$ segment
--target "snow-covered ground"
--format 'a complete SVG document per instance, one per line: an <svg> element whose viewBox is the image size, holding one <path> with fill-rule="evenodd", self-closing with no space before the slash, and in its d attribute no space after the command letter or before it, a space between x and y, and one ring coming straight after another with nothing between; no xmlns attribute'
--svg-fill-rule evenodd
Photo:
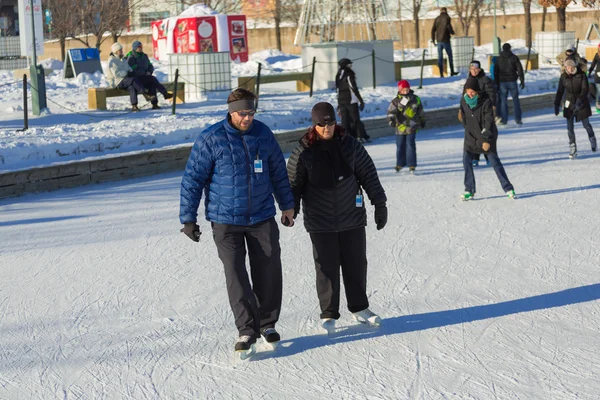
<svg viewBox="0 0 600 400"><path fill-rule="evenodd" d="M600 157L590 151L584 130L578 125L580 157L570 162L564 118L549 116L547 111L526 116L524 128L510 127L500 133L499 154L520 198L513 201L505 197L491 167L477 169L478 199L465 204L458 199L462 189L462 130L457 127L425 131L418 136L418 175L393 172L395 148L392 137L379 139L368 145L389 198L389 223L383 231L375 230L369 205L368 247L369 267L368 291L372 308L383 316L382 328L374 330L352 324L348 311L343 309L339 331L330 340L317 332L318 309L311 246L300 215L295 228L280 227L284 273L284 298L279 328L284 341L277 352L265 351L261 344L253 361L237 362L232 351L236 332L226 296L222 268L206 221L201 221L201 243L193 243L178 231L179 173L0 200L0 399L116 399L476 399L596 399L600 390L598 349L600 345L600 217L596 207L600 199Z"/></svg>
<svg viewBox="0 0 600 400"><path fill-rule="evenodd" d="M223 118L226 112L224 93L210 95L208 101L178 105L176 116L172 116L168 103L164 102L165 109L157 111L146 110L135 114L129 113L130 106L128 97L108 98L108 111L88 111L87 92L88 87L108 86L102 74L81 74L76 79L64 80L59 69L46 79L49 111L40 117L30 117L28 132L17 132L23 127L22 88L10 72L0 72L0 172L89 158L191 143L201 130ZM336 96L333 90L318 90L311 99L307 93L295 92L295 82L286 83L261 85L260 119L268 124L276 133L305 127L309 124L310 110L317 101L329 101L336 105ZM416 89L427 110L457 105L466 74L444 79L432 78L427 67L423 90ZM260 61L264 65L264 74L289 71L303 67L300 57L273 51L265 51L252 54L250 63L232 64L232 75L236 83L238 76L255 75ZM397 91L395 83L373 88L366 88L361 91L367 106L362 114L365 119L382 117ZM527 72L524 96L555 91L559 73L557 67L542 65L541 69ZM476 48L476 56L487 69L487 56L492 50L489 44ZM402 71L415 89L418 85L419 67ZM157 76L159 80L167 80L168 65L157 61ZM404 59L417 59L421 57L422 49L405 50ZM514 52L526 52L523 40L512 40ZM53 68L62 67L56 60L45 60L46 65ZM404 56L397 50L394 58L400 60Z"/></svg>

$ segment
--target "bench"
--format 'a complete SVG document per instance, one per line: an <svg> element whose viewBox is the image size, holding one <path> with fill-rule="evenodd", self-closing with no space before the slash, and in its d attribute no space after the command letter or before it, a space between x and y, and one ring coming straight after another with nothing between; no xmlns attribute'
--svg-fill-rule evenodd
<svg viewBox="0 0 600 400"><path fill-rule="evenodd" d="M414 59L416 60L396 61L394 62L395 72L395 78L397 81L402 80L402 68L420 67L422 59ZM432 66L432 74L435 76L440 76L437 57L434 59L424 59L424 66ZM444 57L444 66L443 64L444 71L447 71L447 61Z"/></svg>
<svg viewBox="0 0 600 400"><path fill-rule="evenodd" d="M106 99L109 97L114 97L129 96L129 91L120 89L104 87L98 88L88 88L88 108L91 110L107 110ZM185 87L184 82L177 82L177 94L176 98L177 104L185 103ZM163 82L161 83L169 92L173 92L173 82Z"/></svg>
<svg viewBox="0 0 600 400"><path fill-rule="evenodd" d="M311 72L294 72L290 73L267 74L260 76L260 83L262 84L283 82L292 81L296 81L296 87L298 92L303 92L310 91L311 77L312 76ZM256 77L248 76L240 76L238 79L238 87L246 89L256 94Z"/></svg>
<svg viewBox="0 0 600 400"><path fill-rule="evenodd" d="M534 53L532 52L529 56L529 61L526 70L529 71L536 69L539 69L539 57L538 53ZM489 55L488 58L488 71L490 70L492 62L492 57L494 57L493 55ZM517 57L521 60L527 60L527 54L518 54Z"/></svg>

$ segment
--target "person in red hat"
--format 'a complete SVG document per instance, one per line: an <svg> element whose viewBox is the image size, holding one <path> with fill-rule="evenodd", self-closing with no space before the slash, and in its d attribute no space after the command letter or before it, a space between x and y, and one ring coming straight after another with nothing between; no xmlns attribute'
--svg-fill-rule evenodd
<svg viewBox="0 0 600 400"><path fill-rule="evenodd" d="M595 85L595 93L591 90L592 88L590 87L590 92L595 96L596 102L596 113L600 115L600 43L598 46L598 51L595 55L591 65L588 72L588 76L593 78ZM599 68L594 72L597 64Z"/></svg>
<svg viewBox="0 0 600 400"><path fill-rule="evenodd" d="M394 127L396 135L396 163L395 170L399 173L401 169L408 166L411 173L414 173L417 165L416 146L416 134L419 128L425 128L425 116L422 103L420 99L410 88L409 82L405 80L398 81L398 94L391 102L388 108L387 117L390 126Z"/></svg>

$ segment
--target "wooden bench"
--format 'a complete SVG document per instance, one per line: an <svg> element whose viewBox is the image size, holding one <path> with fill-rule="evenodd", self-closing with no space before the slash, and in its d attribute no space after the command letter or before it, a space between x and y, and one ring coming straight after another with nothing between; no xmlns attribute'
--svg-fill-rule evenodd
<svg viewBox="0 0 600 400"><path fill-rule="evenodd" d="M529 61L526 69L529 71L536 69L539 69L539 57L538 53L535 53L531 52L529 56ZM492 59L494 56L489 54L488 59L488 71L491 69ZM521 60L527 60L527 54L518 54L517 57Z"/></svg>
<svg viewBox="0 0 600 400"><path fill-rule="evenodd" d="M416 60L396 61L394 62L395 72L395 78L397 81L402 80L402 68L420 67L422 59L414 59ZM440 76L437 58L433 59L424 59L424 66L433 66L432 74L435 76ZM447 61L444 57L444 66L443 64L444 71L447 71Z"/></svg>
<svg viewBox="0 0 600 400"><path fill-rule="evenodd" d="M104 87L98 88L88 88L88 108L91 110L107 110L106 98L110 97L114 97L129 96L129 91L120 89ZM185 103L185 87L184 82L177 82L177 94L176 98L177 104ZM161 83L170 93L174 90L172 82L163 82Z"/></svg>
<svg viewBox="0 0 600 400"><path fill-rule="evenodd" d="M260 83L262 84L283 82L292 81L296 81L296 87L298 92L303 92L310 91L311 76L311 72L294 72L290 73L267 74L260 76ZM256 94L256 77L248 76L240 76L238 79L238 87L246 89Z"/></svg>

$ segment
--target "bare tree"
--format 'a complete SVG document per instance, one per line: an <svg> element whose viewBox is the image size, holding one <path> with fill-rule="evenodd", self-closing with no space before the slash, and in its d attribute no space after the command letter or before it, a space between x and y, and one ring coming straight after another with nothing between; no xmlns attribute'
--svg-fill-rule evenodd
<svg viewBox="0 0 600 400"><path fill-rule="evenodd" d="M538 0L540 5L544 7L556 7L557 15L557 30L563 32L566 30L566 8L573 0Z"/></svg>
<svg viewBox="0 0 600 400"><path fill-rule="evenodd" d="M61 60L64 61L66 54L66 39L69 37L74 36L79 24L79 14L72 11L73 4L72 0L52 0L50 5L50 0L43 0L42 7L50 10L52 17L50 28L54 38L58 39L61 52Z"/></svg>
<svg viewBox="0 0 600 400"><path fill-rule="evenodd" d="M412 16L412 22L414 30L415 42L415 47L420 49L420 17L422 16L423 6L423 0L412 0L399 3L399 7L401 7L408 11Z"/></svg>
<svg viewBox="0 0 600 400"><path fill-rule="evenodd" d="M453 0L455 11L458 17L460 25L462 26L463 34L468 37L469 30L471 23L475 21L477 16L477 11L481 6L482 8L485 0Z"/></svg>

